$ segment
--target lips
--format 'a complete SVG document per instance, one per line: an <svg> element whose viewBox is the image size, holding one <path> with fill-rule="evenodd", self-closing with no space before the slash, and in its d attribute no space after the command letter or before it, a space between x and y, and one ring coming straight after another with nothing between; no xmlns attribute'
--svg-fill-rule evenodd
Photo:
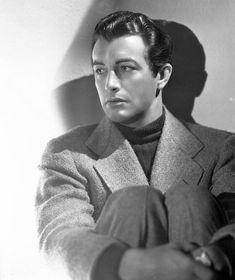
<svg viewBox="0 0 235 280"><path fill-rule="evenodd" d="M111 98L107 99L105 103L107 104L108 103L115 103L113 104L118 103L128 102L126 100L121 98L115 97L113 98Z"/></svg>

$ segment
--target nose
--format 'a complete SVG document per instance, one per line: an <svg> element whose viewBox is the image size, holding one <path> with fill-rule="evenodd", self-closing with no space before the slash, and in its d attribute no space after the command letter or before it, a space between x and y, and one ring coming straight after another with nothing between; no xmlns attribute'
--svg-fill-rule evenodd
<svg viewBox="0 0 235 280"><path fill-rule="evenodd" d="M116 73L114 72L116 71L110 71L107 76L105 87L105 89L111 92L117 92L120 88L120 81Z"/></svg>

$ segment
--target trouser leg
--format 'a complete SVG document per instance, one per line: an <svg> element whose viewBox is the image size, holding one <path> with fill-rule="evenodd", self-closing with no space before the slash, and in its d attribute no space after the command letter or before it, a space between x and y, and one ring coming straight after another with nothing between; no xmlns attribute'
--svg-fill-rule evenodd
<svg viewBox="0 0 235 280"><path fill-rule="evenodd" d="M128 187L115 192L108 198L96 225L96 232L109 235L128 244L130 246L134 248L148 247L152 247L169 242L168 241L167 226L167 214L164 202L164 196L158 191L150 187L140 186L136 187Z"/></svg>
<svg viewBox="0 0 235 280"><path fill-rule="evenodd" d="M133 248L142 247L152 247L169 242L185 243L192 242L201 246L206 245L217 230L228 223L222 207L214 196L205 188L182 183L170 189L165 193L165 197L157 190L150 187L133 187L125 188L114 193L109 197L97 222L96 231L100 233L109 235L126 243Z"/></svg>
<svg viewBox="0 0 235 280"><path fill-rule="evenodd" d="M221 206L215 197L204 187L184 184L183 182L168 190L165 195L165 203L168 211L169 233L169 240L172 242L186 243L184 242L193 242L201 246L208 244L208 243L213 235L218 229L227 224L227 220L224 212Z"/></svg>

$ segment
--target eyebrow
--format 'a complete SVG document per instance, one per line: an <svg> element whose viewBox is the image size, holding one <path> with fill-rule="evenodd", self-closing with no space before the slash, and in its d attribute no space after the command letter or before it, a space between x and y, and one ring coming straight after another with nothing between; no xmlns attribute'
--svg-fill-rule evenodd
<svg viewBox="0 0 235 280"><path fill-rule="evenodd" d="M94 61L92 61L92 66L99 65L106 65L104 63L96 60Z"/></svg>
<svg viewBox="0 0 235 280"><path fill-rule="evenodd" d="M124 59L120 59L116 61L117 64L125 62L132 62L136 64L138 64L134 59L130 58L122 58Z"/></svg>
<svg viewBox="0 0 235 280"><path fill-rule="evenodd" d="M122 59L118 59L115 63L115 64L119 64L125 62L132 62L136 64L137 66L138 64L134 59L130 58L124 58ZM92 63L93 66L98 65L106 65L102 62L97 60L94 60Z"/></svg>

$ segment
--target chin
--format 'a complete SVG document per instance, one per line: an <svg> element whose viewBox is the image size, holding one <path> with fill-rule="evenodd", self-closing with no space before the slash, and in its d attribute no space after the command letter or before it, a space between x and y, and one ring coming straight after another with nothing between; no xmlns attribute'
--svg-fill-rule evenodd
<svg viewBox="0 0 235 280"><path fill-rule="evenodd" d="M123 124L127 124L131 122L131 118L127 116L120 115L114 114L107 114L108 118L113 122Z"/></svg>
<svg viewBox="0 0 235 280"><path fill-rule="evenodd" d="M114 116L116 117L112 116L114 117L109 117L109 118L112 122L117 123L131 127L135 127L138 123L139 120L138 117L134 116L127 116L129 117L125 116L126 117L122 116Z"/></svg>

